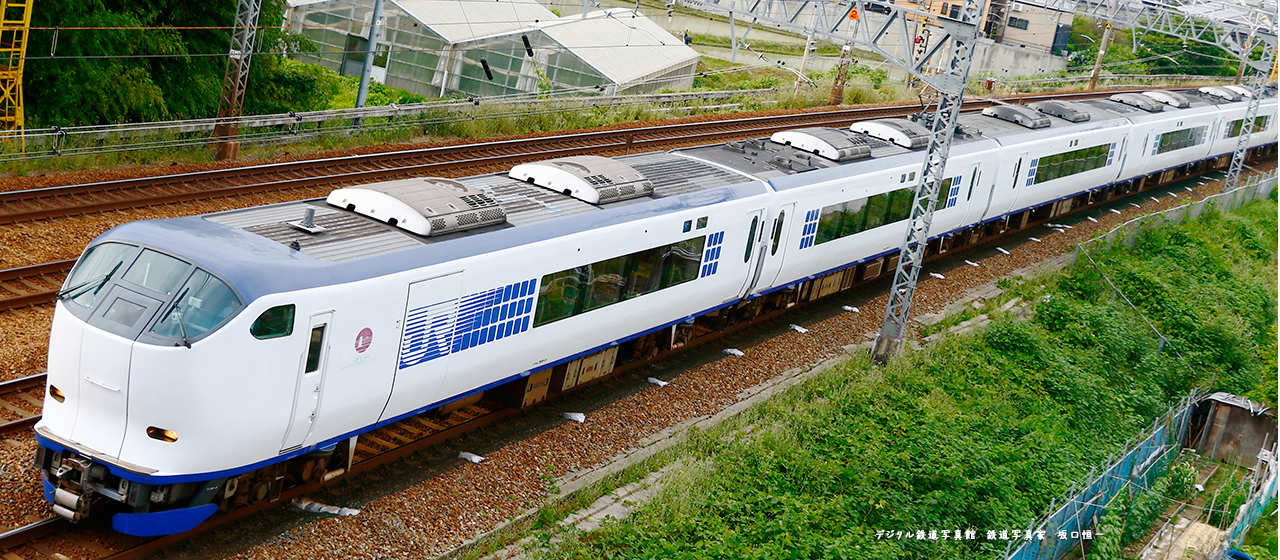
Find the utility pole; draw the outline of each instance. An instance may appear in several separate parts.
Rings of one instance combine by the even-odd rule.
[[[814,38],[811,33],[807,38],[799,70],[799,74],[793,88],[793,96],[797,94],[804,80],[803,78],[810,52],[814,47]]]
[[[376,56],[379,39],[380,21],[382,16],[383,0],[375,0],[370,23],[370,28],[367,43],[367,48],[357,95],[355,108],[363,108],[366,102],[370,79]],[[353,120],[353,126],[359,126],[362,119],[358,117]]]
[[[828,105],[838,105],[843,103],[844,99],[844,89],[847,82],[848,75],[848,71],[851,61],[851,56],[852,50],[851,46],[846,44],[842,48],[841,56],[832,88],[828,101]]]
[[[261,0],[238,0],[236,17],[217,118],[214,130],[214,138],[217,148],[217,160],[234,159],[238,154],[239,142],[233,140],[238,134],[238,125],[235,121],[241,114],[255,39]]]
[[[946,165],[966,87],[981,18],[980,5],[974,0],[964,0],[960,21],[941,18],[940,23],[953,39],[950,59],[943,72],[928,80],[938,91],[938,105],[932,116],[930,140],[921,172],[922,180],[914,198],[907,232],[899,252],[899,260],[880,332],[875,341],[871,355],[877,363],[884,364],[901,349],[913,296],[925,251],[937,196],[944,179]]]
[[[1107,23],[1105,29],[1104,33],[1099,44],[1099,49],[1092,72],[1089,84],[1089,90],[1094,90],[1099,77],[1102,62],[1104,58],[1111,39],[1112,27],[1111,23]]]

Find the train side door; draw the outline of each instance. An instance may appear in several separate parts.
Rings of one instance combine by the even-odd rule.
[[[300,360],[298,379],[295,390],[295,397],[290,426],[282,446],[282,452],[302,445],[315,422],[322,393],[324,376],[329,352],[329,339],[333,315],[332,310],[311,315],[306,348]]]
[[[1016,198],[1020,184],[1024,180],[1028,152],[1023,152],[1018,157],[1012,173],[1010,187],[1006,194],[1002,194],[999,188],[1000,181],[1007,179],[998,175],[992,182],[986,209],[983,213],[982,221],[1001,216],[1011,209]]]
[[[741,291],[740,296],[747,294],[756,283],[761,272],[758,262],[753,261],[753,257],[757,255],[757,249],[762,243],[766,227],[763,221],[764,208],[751,211],[747,215],[744,245],[741,249],[741,259],[744,264],[745,276]],[[738,252],[730,250],[728,258],[737,258]]]
[[[448,372],[448,366],[455,344],[454,336],[463,279],[462,270],[427,279],[410,284],[402,330],[400,347],[392,390],[381,419],[386,419],[426,406],[438,400],[438,394]]]
[[[763,258],[760,266],[762,271],[755,287],[766,289],[772,287],[781,269],[785,252],[789,242],[788,237],[790,220],[794,219],[794,213],[795,203],[784,204],[775,216],[769,222],[768,234],[764,237],[765,246],[761,248]]]

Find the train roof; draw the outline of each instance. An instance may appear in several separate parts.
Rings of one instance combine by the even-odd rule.
[[[416,235],[349,210],[328,205],[321,198],[179,218],[126,223],[103,234],[94,243],[110,240],[148,245],[188,258],[228,279],[248,301],[267,294],[361,280],[525,245],[534,242],[767,193],[767,185],[750,177],[716,165],[665,152],[619,157],[655,184],[652,196],[595,205],[497,173],[456,180],[489,194],[507,213],[506,223],[431,237]],[[325,230],[312,235],[286,223],[302,218],[307,208],[314,210],[314,222]]]

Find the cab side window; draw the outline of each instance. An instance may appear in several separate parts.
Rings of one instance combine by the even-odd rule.
[[[269,339],[289,336],[292,332],[296,307],[291,304],[270,308],[263,312],[250,327],[251,334],[258,339]]]

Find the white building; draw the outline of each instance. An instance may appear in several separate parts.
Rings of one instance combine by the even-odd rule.
[[[644,16],[627,9],[610,9],[560,18],[537,3],[526,0],[384,0],[383,27],[375,73],[385,84],[430,97],[439,97],[451,92],[488,96],[555,90],[577,90],[585,93],[634,94],[691,88],[700,55]],[[311,38],[319,48],[317,52],[297,55],[300,60],[325,65],[345,75],[358,75],[363,64],[374,0],[291,0],[287,21],[288,28]]]

